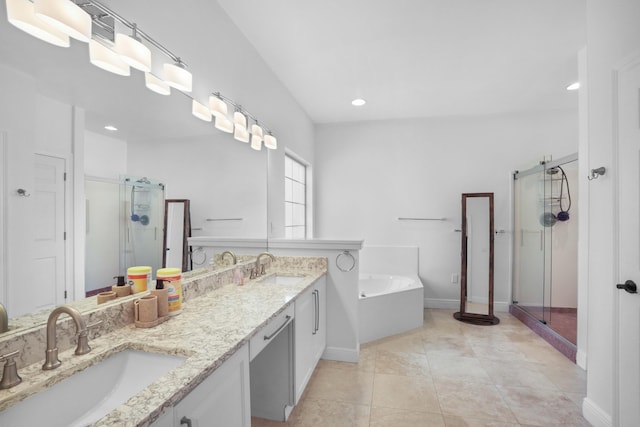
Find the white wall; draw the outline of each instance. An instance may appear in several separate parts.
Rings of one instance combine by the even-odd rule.
[[[495,192],[495,228],[509,230],[511,201],[510,187],[511,173],[520,165],[529,164],[549,154],[557,158],[576,152],[578,148],[577,96],[576,110],[461,118],[442,118],[318,125],[316,129],[316,169],[317,173],[316,236],[324,238],[364,239],[366,245],[419,245],[420,276],[425,286],[425,300],[432,306],[456,307],[459,299],[459,284],[450,284],[451,274],[460,272],[460,234],[452,230],[460,228],[461,192]],[[495,303],[508,303],[510,294],[510,233],[496,235],[495,246]],[[397,217],[446,217],[446,221],[398,221]]]
[[[127,142],[121,139],[108,137],[94,132],[85,131],[84,146],[84,171],[86,176],[90,176],[116,180],[127,174]]]
[[[616,283],[616,265],[614,241],[614,225],[615,210],[613,206],[614,184],[613,175],[608,174],[584,186],[589,198],[589,219],[588,310],[588,346],[587,395],[584,406],[585,417],[595,426],[611,425],[614,412],[613,391],[614,333],[614,300],[617,296]],[[624,0],[587,0],[587,52],[588,94],[588,144],[586,156],[589,160],[589,168],[604,166],[609,172],[614,165],[612,137],[613,133],[613,92],[612,71],[624,58],[640,49],[640,26],[637,21],[640,14],[640,2]]]

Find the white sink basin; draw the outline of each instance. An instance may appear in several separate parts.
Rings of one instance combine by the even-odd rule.
[[[300,282],[305,279],[305,276],[287,276],[275,274],[276,275],[268,276],[261,280],[262,282],[270,284],[290,285],[294,285]]]
[[[184,357],[133,350],[123,350],[84,370],[32,396],[0,413],[0,426],[87,426],[100,419],[138,393],[184,361]]]

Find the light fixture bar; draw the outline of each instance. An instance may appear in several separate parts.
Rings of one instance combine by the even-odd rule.
[[[229,104],[233,107],[235,111],[241,111],[244,116],[245,116],[247,120],[250,119],[255,122],[259,122],[265,136],[268,134],[275,140],[272,135],[272,131],[267,127],[263,121],[259,120],[253,115],[251,114],[238,103],[216,91],[211,94],[211,95],[216,97],[224,101]]]

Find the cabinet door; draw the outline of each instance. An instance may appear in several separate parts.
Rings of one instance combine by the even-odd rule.
[[[315,318],[314,288],[311,288],[295,300],[295,310],[294,325],[295,331],[294,335],[295,339],[294,343],[295,377],[295,402],[298,403],[315,367],[313,360],[313,340],[316,323]]]
[[[326,345],[326,282],[323,276],[316,284],[315,289],[317,302],[315,314],[316,332],[312,337],[313,343],[313,370],[320,359],[325,349]]]
[[[174,425],[174,409],[170,408],[164,412],[158,419],[151,424],[152,427],[173,427]]]
[[[245,345],[174,407],[175,425],[180,426],[186,426],[190,420],[192,427],[217,426],[225,427],[232,426],[239,426],[250,427],[251,422],[250,405],[249,372],[249,354],[248,345]]]

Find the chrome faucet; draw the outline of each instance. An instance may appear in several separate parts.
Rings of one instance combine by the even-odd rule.
[[[75,352],[76,355],[82,355],[88,353],[91,349],[88,344],[88,334],[86,324],[78,310],[67,305],[63,305],[54,309],[49,316],[47,323],[47,347],[45,355],[46,359],[42,369],[45,370],[51,370],[59,367],[61,363],[58,358],[58,352],[56,334],[56,323],[60,314],[65,313],[72,317],[75,323],[78,340],[77,346]]]
[[[255,272],[256,276],[260,276],[265,274],[265,270],[264,265],[261,265],[260,261],[263,256],[267,256],[270,257],[272,262],[275,261],[275,257],[270,253],[268,252],[264,252],[259,254],[256,260],[255,268]]]
[[[18,374],[17,367],[15,360],[19,353],[19,351],[15,351],[10,353],[0,356],[0,361],[6,361],[3,370],[3,374],[2,379],[0,382],[0,390],[4,389],[8,389],[13,387],[21,383],[22,379]]]
[[[7,332],[8,330],[8,317],[7,312],[4,306],[0,303],[0,333]]]
[[[232,252],[228,250],[226,251],[224,251],[221,255],[221,259],[224,260],[225,255],[229,254],[232,258],[232,264],[235,265],[237,264],[237,259],[236,255]]]

